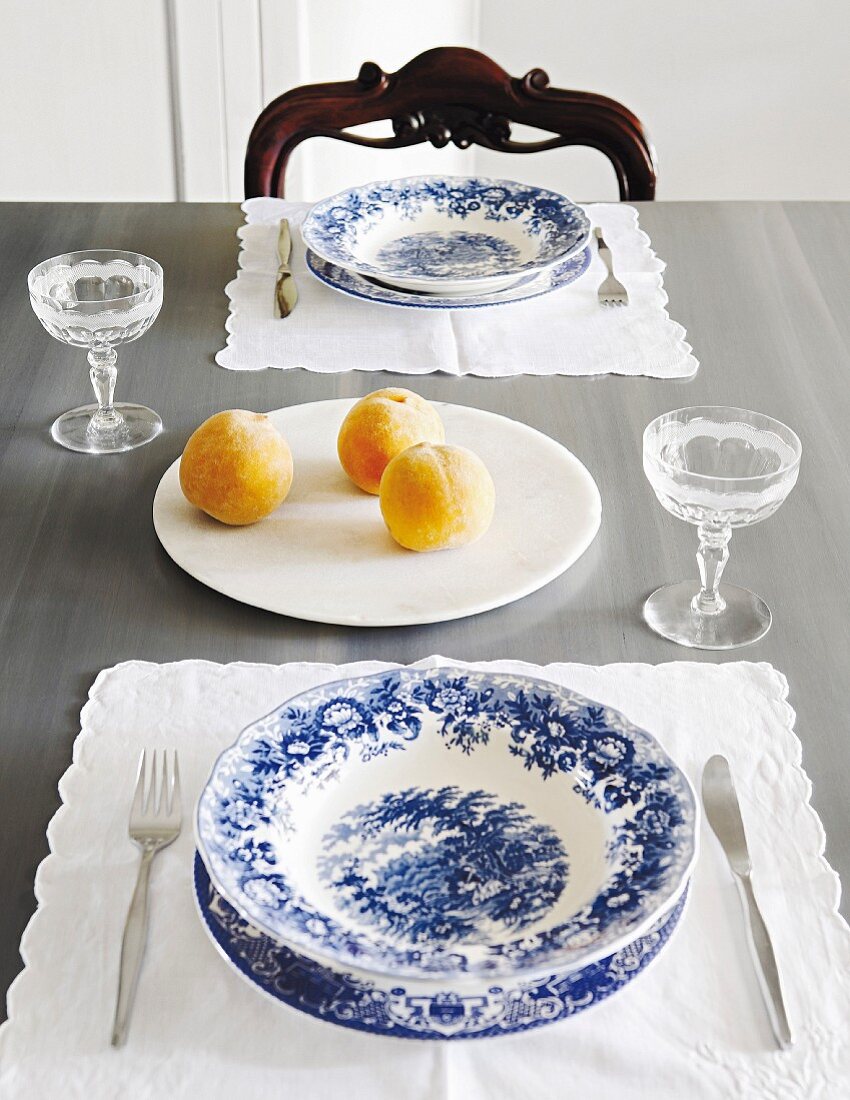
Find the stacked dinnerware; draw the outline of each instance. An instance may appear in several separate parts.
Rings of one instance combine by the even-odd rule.
[[[319,279],[343,293],[389,304],[436,308],[463,308],[478,305],[491,305],[533,297],[574,281],[589,265],[590,222],[582,208],[556,192],[510,181],[471,177],[421,176],[373,183],[349,189],[319,202],[308,212],[302,227],[309,268]]]
[[[219,949],[254,984],[284,1003],[345,1026],[408,1038],[478,1038],[517,1032],[573,1015],[621,989],[662,950],[681,916],[695,854],[696,800],[688,780],[653,737],[616,712],[557,685],[517,675],[440,667],[404,669],[323,685],[296,697],[246,729],[216,763],[197,807],[196,893],[202,917]]]

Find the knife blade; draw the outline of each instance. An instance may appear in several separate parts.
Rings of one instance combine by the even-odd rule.
[[[289,265],[291,253],[291,238],[288,220],[284,218],[280,223],[277,248],[279,261],[276,278],[275,289],[275,317],[286,318],[295,307],[298,299],[297,286]]]
[[[777,962],[768,931],[753,892],[751,877],[752,865],[739,804],[728,760],[720,754],[709,759],[704,768],[702,780],[702,797],[707,819],[723,848],[738,887],[747,924],[749,944],[762,995],[776,1040],[781,1049],[787,1049],[794,1043],[783,997]]]

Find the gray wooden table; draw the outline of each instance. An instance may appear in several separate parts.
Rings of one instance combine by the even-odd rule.
[[[384,659],[408,662],[435,652],[471,660],[504,657],[592,662],[748,659],[770,661],[787,675],[815,805],[827,827],[827,857],[845,879],[850,873],[848,682],[850,650],[850,489],[850,204],[643,203],[640,216],[667,268],[671,315],[685,325],[702,367],[694,380],[534,378],[489,380],[423,376],[413,383],[422,395],[507,412],[565,443],[585,462],[599,484],[604,503],[603,528],[589,552],[568,574],[521,602],[474,618],[418,628],[360,630],[290,621],[231,601],[201,586],[174,566],[156,541],[149,514],[156,484],[195,426],[213,412],[229,406],[263,410],[310,400],[352,395],[411,380],[383,374],[230,373],[212,362],[223,340],[227,303],[222,289],[235,272],[238,205],[8,204],[0,207],[0,837],[0,984],[5,989],[20,968],[18,941],[35,904],[32,884],[37,863],[46,853],[45,829],[58,804],[57,781],[67,766],[87,690],[100,668],[131,658],[165,661],[191,657],[255,661]],[[803,438],[804,456],[798,487],[774,519],[734,536],[727,579],[753,587],[774,608],[775,624],[763,642],[725,657],[678,648],[653,635],[640,620],[641,602],[657,584],[695,574],[695,532],[660,509],[642,475],[640,444],[643,426],[658,413],[686,404],[730,404],[765,411],[791,424]],[[165,433],[143,450],[101,459],[69,453],[52,443],[47,427],[58,413],[90,399],[84,355],[47,337],[29,308],[25,280],[28,268],[47,256],[86,245],[136,249],[158,258],[166,272],[166,304],[152,332],[120,353],[118,398],[151,404],[164,418]]]

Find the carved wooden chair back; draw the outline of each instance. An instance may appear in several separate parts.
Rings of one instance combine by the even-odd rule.
[[[385,73],[374,61],[362,64],[357,80],[301,86],[284,93],[265,108],[254,125],[248,144],[245,168],[245,196],[284,196],[286,168],[293,150],[307,138],[322,136],[373,148],[400,148],[428,141],[439,149],[451,142],[462,149],[475,144],[491,149],[515,153],[535,152],[570,145],[591,146],[606,155],[616,171],[621,199],[643,200],[655,198],[656,166],[653,147],[639,119],[619,102],[593,93],[550,88],[548,75],[541,69],[533,69],[521,78],[511,77],[492,60],[475,50],[457,47],[438,47],[419,55],[395,73]],[[352,133],[349,128],[380,120],[391,120],[392,137],[370,137]],[[512,139],[511,123],[524,124],[549,132],[552,136],[536,141],[520,142]]]

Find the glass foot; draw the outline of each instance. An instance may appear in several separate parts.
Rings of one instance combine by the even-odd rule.
[[[123,423],[110,432],[93,432],[90,428],[92,417],[98,410],[98,404],[85,405],[64,413],[55,420],[51,428],[51,435],[57,443],[74,451],[95,454],[117,453],[134,449],[151,441],[162,431],[163,425],[159,414],[144,406],[127,403],[117,403],[113,406],[123,419]]]
[[[748,590],[737,586],[721,584],[719,591],[726,604],[725,609],[717,614],[702,614],[692,610],[692,601],[699,591],[699,584],[690,580],[660,587],[648,598],[644,606],[644,619],[656,633],[683,646],[711,650],[725,650],[752,644],[764,636],[770,628],[772,617],[770,609],[762,599]]]

